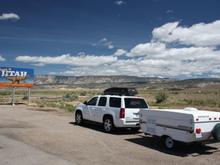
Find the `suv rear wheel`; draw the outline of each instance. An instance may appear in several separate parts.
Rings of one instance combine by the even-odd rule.
[[[103,127],[105,132],[109,133],[113,131],[114,130],[114,126],[113,121],[110,117],[106,117],[105,119],[104,117],[103,123]]]

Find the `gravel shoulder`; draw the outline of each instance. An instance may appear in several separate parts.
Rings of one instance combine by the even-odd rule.
[[[168,151],[162,148],[158,140],[151,137],[144,136],[141,132],[134,134],[128,131],[121,130],[116,132],[115,134],[107,134],[102,132],[102,127],[95,125],[87,124],[84,126],[76,126],[73,122],[73,114],[50,111],[51,112],[42,111],[37,108],[20,105],[21,106],[13,106],[0,105],[0,164],[29,164],[77,164],[81,165],[92,164],[102,165],[115,164],[119,165],[128,164],[136,164],[140,165],[153,164],[179,164],[177,165],[186,164],[202,165],[209,164],[220,164],[220,143],[208,144],[204,146],[192,145],[188,146],[180,144],[178,146],[174,151]]]

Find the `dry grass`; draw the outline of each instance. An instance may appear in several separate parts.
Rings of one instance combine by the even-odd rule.
[[[203,86],[196,88],[188,88],[184,89],[172,88],[164,88],[166,89],[160,87],[156,88],[138,88],[139,96],[144,97],[151,107],[164,108],[174,108],[195,107],[201,109],[220,111],[220,84],[210,84],[212,85]],[[64,88],[50,89],[33,88],[32,91],[31,105],[39,107],[49,107],[62,109],[68,111],[73,111],[75,106],[81,102],[86,100],[95,95],[102,93],[103,89],[97,88],[99,89],[81,88],[72,88],[68,89]],[[11,90],[7,89],[8,90],[0,90],[0,104],[10,103],[11,95]],[[27,104],[26,96],[27,92],[19,88],[16,92],[16,103],[22,103]],[[167,101],[159,104],[156,103],[155,97],[159,92],[165,92],[168,96]]]
[[[220,111],[220,85],[218,84],[212,84],[214,85],[203,86],[205,87],[191,88],[183,89],[177,90],[179,89],[174,90],[168,89],[160,89],[160,90],[154,89],[139,89],[140,96],[142,96],[148,101],[150,105],[162,108],[168,107],[169,108],[178,108],[191,107],[195,107],[200,109],[213,110]],[[168,95],[168,99],[167,101],[160,104],[156,104],[155,101],[155,95],[161,90],[164,92]]]

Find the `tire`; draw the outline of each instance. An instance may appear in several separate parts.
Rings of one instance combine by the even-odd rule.
[[[108,117],[107,117],[105,118],[104,118],[103,122],[103,126],[104,132],[108,133],[112,133],[114,129],[114,124],[112,118]]]
[[[175,141],[170,137],[169,136],[165,136],[164,138],[163,136],[163,143],[165,147],[165,148],[169,149],[173,149],[175,145]]]
[[[220,141],[220,124],[216,124],[212,132],[212,134],[215,140]]]
[[[78,125],[82,125],[83,123],[83,117],[81,112],[79,111],[77,111],[75,115],[75,123]]]

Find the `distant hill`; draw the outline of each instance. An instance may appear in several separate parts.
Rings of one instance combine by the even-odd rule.
[[[35,83],[37,85],[58,85],[77,86],[86,87],[101,86],[99,87],[106,86],[136,86],[142,84],[148,84],[161,83],[169,81],[173,81],[174,80],[160,78],[154,77],[147,77],[127,76],[65,76],[45,75],[39,75],[41,76],[36,76]]]
[[[199,87],[215,83],[219,83],[220,85],[220,79],[195,79],[179,80],[163,78],[153,77],[148,77],[126,76],[66,76],[46,75],[38,75],[35,80],[35,84],[39,86],[54,86],[75,87],[108,87],[117,86],[138,87],[159,87],[157,86],[168,88],[180,88],[195,87]]]

